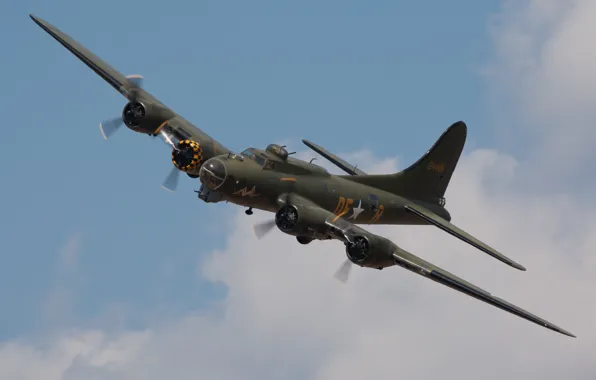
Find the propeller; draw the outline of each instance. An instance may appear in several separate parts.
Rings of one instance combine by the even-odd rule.
[[[349,259],[346,259],[338,269],[335,273],[334,277],[341,282],[345,284],[348,280],[350,275],[353,264]]]
[[[270,220],[258,223],[255,223],[253,227],[255,234],[259,240],[266,236],[269,232],[271,232],[276,225],[275,219]]]
[[[129,87],[128,91],[129,95],[128,97],[130,101],[136,101],[138,98],[139,93],[143,86],[143,83],[144,79],[141,75],[135,74],[126,77],[128,81],[128,87]]]
[[[99,128],[102,135],[105,140],[107,140],[112,134],[118,130],[120,126],[124,124],[124,123],[121,117],[115,117],[117,118],[110,119],[103,121],[99,124]]]
[[[253,229],[256,236],[259,240],[263,238],[273,230],[276,225],[275,219],[271,219],[263,222],[256,223],[253,225]],[[335,273],[334,276],[337,280],[345,284],[348,280],[350,275],[353,264],[351,260],[346,259],[341,265]]]
[[[180,175],[180,170],[176,167],[172,167],[170,172],[162,184],[161,187],[170,192],[175,192],[179,181]],[[179,150],[176,142],[174,137],[168,133],[165,129],[159,131],[159,135],[166,144],[170,146],[175,150]]]
[[[127,76],[125,85],[126,95],[130,103],[134,103],[138,102],[139,96],[142,90],[144,78],[140,75],[135,74]],[[105,140],[108,140],[124,123],[122,116],[117,117],[102,121],[99,125],[100,132]],[[170,172],[161,185],[161,187],[169,191],[174,192],[176,189],[179,181],[180,171],[177,167],[173,167]],[[177,139],[166,130],[166,128],[162,128],[159,133],[159,135],[165,143],[177,151],[179,150],[177,143],[178,143]],[[130,113],[132,117],[139,116],[139,112],[144,112],[144,111],[132,108],[128,111],[123,111]]]
[[[276,227],[276,218],[271,219],[263,222],[255,223],[253,227],[255,234],[259,240],[266,236],[269,233]],[[283,204],[289,204],[290,202],[287,194],[283,194],[278,198],[278,202],[280,202]]]
[[[131,102],[135,102],[137,99],[143,84],[143,76],[134,74],[136,75],[130,75],[126,77],[127,81],[126,85],[128,93],[127,97]],[[99,125],[100,132],[105,140],[106,140],[116,132],[124,123],[121,116],[102,121]]]
[[[180,172],[176,167],[173,167],[168,175],[162,184],[161,187],[168,191],[173,192],[175,192],[176,189],[178,184],[180,175],[179,176]]]

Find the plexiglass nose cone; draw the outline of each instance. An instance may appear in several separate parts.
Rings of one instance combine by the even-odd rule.
[[[227,172],[225,164],[219,159],[215,158],[211,158],[204,163],[200,170],[199,176],[201,181],[207,188],[211,190],[215,190],[221,186],[224,182],[227,176]]]

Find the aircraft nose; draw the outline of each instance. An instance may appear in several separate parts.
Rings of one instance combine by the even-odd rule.
[[[215,190],[221,186],[225,181],[227,177],[227,170],[225,164],[220,159],[216,158],[211,158],[204,163],[200,170],[199,175],[200,180],[207,188],[211,190]]]

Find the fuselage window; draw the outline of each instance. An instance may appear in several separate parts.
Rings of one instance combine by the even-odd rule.
[[[274,170],[274,162],[270,160],[267,160],[264,165],[263,168],[263,169],[268,170]]]

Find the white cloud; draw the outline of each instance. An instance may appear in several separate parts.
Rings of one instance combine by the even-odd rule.
[[[106,331],[60,331],[42,341],[12,341],[0,345],[0,379],[185,379],[189,378],[222,379],[252,378],[275,379],[422,379],[449,378],[482,379],[594,379],[596,375],[596,304],[592,292],[596,285],[596,214],[593,202],[575,199],[564,193],[534,196],[535,188],[519,188],[536,170],[549,171],[551,162],[521,162],[497,151],[480,149],[463,155],[447,194],[452,221],[529,268],[521,273],[432,227],[371,227],[404,248],[578,335],[578,340],[562,336],[399,268],[389,268],[382,271],[354,268],[349,284],[342,285],[332,275],[345,258],[341,243],[320,241],[304,247],[277,230],[261,242],[255,239],[249,223],[271,217],[257,211],[250,219],[240,209],[235,220],[228,222],[231,232],[225,248],[211,254],[200,266],[201,276],[227,284],[229,292],[218,310],[191,315],[144,332],[128,332],[111,335]],[[591,17],[596,10],[594,1],[531,1],[522,3],[508,1],[493,32],[497,49],[497,61],[490,72],[506,85],[500,89],[520,103],[524,115],[554,155],[584,152],[595,135],[586,123],[593,110],[591,88],[596,77],[590,43]],[[344,156],[370,173],[395,171],[398,166],[394,159],[378,158],[365,152]],[[562,134],[561,125],[571,129]]]
[[[58,253],[57,261],[57,265],[54,272],[54,277],[42,310],[44,316],[43,322],[51,325],[62,324],[71,317],[72,309],[76,295],[76,290],[81,282],[80,275],[77,270],[78,257],[81,250],[82,235],[79,233],[73,233],[68,238],[65,244]]]
[[[491,30],[493,40],[495,44],[495,60],[488,70],[497,88],[508,104],[509,109],[503,111],[502,122],[504,126],[511,124],[511,109],[517,110],[517,116],[523,118],[522,122],[514,123],[530,131],[533,139],[540,140],[545,149],[536,152],[541,161],[562,170],[571,170],[578,161],[587,157],[594,157],[592,146],[596,136],[593,121],[596,117],[596,91],[596,52],[593,48],[592,37],[596,32],[596,25],[593,21],[596,16],[596,2],[589,0],[528,0],[524,1],[506,1],[502,12],[494,17]]]

